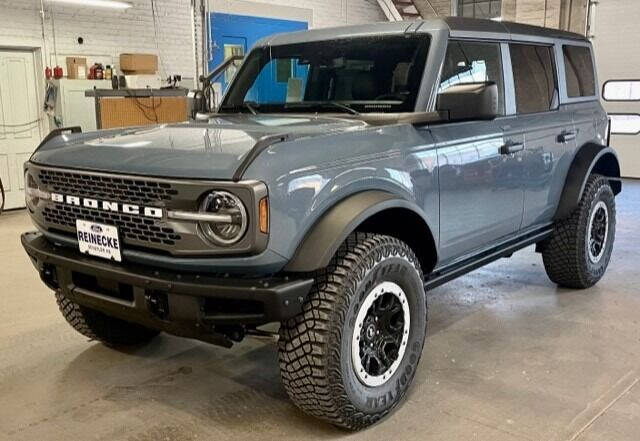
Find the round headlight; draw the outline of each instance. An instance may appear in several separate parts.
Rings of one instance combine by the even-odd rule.
[[[247,229],[248,224],[247,211],[243,203],[237,196],[225,191],[215,191],[208,194],[203,200],[200,208],[200,212],[218,215],[220,219],[204,222],[200,222],[200,226],[205,236],[216,244],[224,246],[232,245],[241,240]]]
[[[50,197],[48,193],[40,190],[37,183],[32,175],[27,171],[25,174],[25,201],[28,208],[33,212],[41,199]]]

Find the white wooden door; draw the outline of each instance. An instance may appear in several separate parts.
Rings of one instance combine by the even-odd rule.
[[[626,177],[640,178],[640,52],[638,48],[638,23],[640,19],[640,0],[608,0],[598,2],[595,8],[594,37],[593,41],[595,52],[599,81],[603,87],[603,104],[612,119],[612,126],[611,146],[617,151],[621,164],[621,174]]]
[[[6,191],[5,209],[24,207],[24,185],[23,166],[37,146],[41,139],[39,115],[34,57],[33,52],[4,50],[0,49],[0,178]]]

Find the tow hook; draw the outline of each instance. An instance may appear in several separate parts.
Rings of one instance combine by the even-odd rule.
[[[224,335],[232,341],[239,342],[243,340],[245,335],[245,329],[243,326],[235,325],[224,325],[222,326],[216,326],[215,331]]]
[[[162,320],[167,318],[169,314],[168,298],[166,293],[157,291],[153,291],[145,293],[145,299],[148,310],[156,317]]]
[[[60,288],[57,276],[56,268],[52,265],[48,264],[44,264],[41,272],[40,273],[41,280],[45,283],[46,286],[55,291]]]

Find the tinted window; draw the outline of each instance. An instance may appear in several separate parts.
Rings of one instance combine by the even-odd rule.
[[[588,47],[576,46],[563,46],[564,59],[567,87],[567,92],[569,97],[595,96],[595,79],[593,67],[593,63],[590,49]]]
[[[499,94],[499,114],[504,114],[504,93],[500,45],[492,43],[481,43],[450,41],[447,49],[439,91],[442,92],[455,85],[490,81],[497,83]]]
[[[640,80],[608,80],[603,87],[603,98],[608,101],[640,101]]]
[[[520,44],[510,44],[510,52],[513,69],[516,103],[518,113],[530,113],[546,111],[557,108],[558,102],[557,81],[553,56],[553,51],[552,47]]]
[[[377,36],[264,47],[255,48],[244,62],[233,83],[221,108],[223,112],[247,111],[243,103],[248,102],[261,113],[294,112],[347,112],[350,108],[359,112],[409,112],[414,111],[427,57],[429,39],[423,36]]]

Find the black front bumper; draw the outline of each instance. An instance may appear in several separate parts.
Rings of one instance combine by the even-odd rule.
[[[253,326],[282,321],[299,314],[313,283],[313,279],[291,279],[287,277],[272,277],[261,279],[252,279],[233,277],[213,277],[203,274],[179,273],[126,263],[116,264],[87,256],[72,248],[55,246],[40,233],[31,232],[21,235],[22,244],[38,271],[44,283],[79,304],[101,311],[105,314],[185,337],[195,338],[227,346],[232,343],[219,331],[226,327],[242,325]]]

